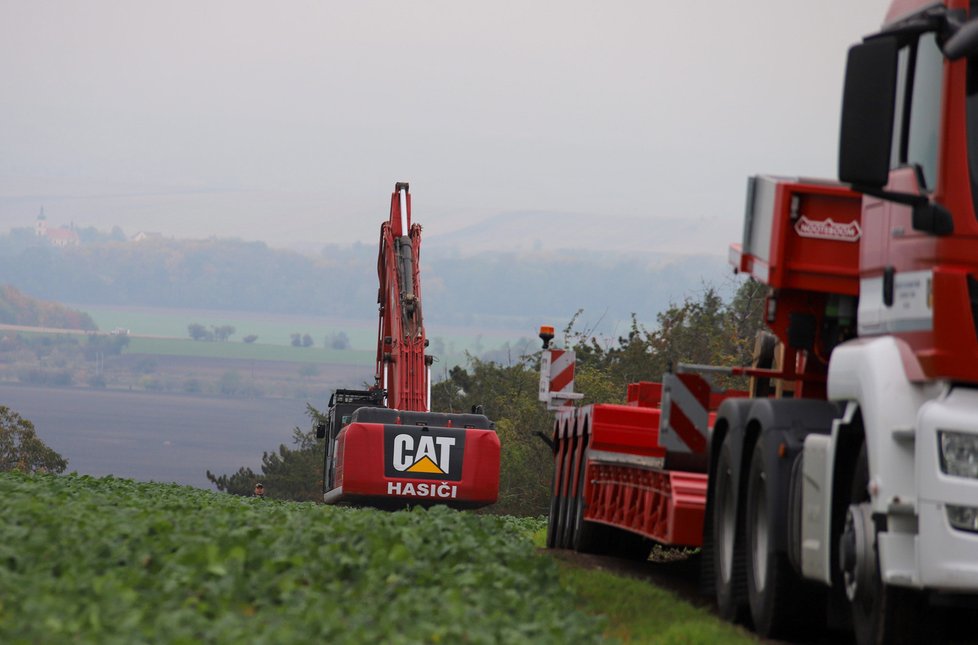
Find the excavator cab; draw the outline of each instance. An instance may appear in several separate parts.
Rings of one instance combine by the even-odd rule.
[[[326,420],[318,423],[316,427],[317,433],[317,438],[326,439],[324,455],[324,491],[330,490],[333,486],[335,463],[336,441],[341,429],[349,423],[355,411],[363,407],[384,407],[384,393],[380,390],[361,390],[337,389],[330,398]]]

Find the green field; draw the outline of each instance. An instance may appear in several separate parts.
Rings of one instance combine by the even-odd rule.
[[[238,342],[247,335],[258,335],[258,343],[265,344],[290,346],[292,333],[309,334],[317,346],[322,347],[326,336],[343,331],[348,336],[352,348],[365,350],[373,348],[376,341],[376,323],[371,320],[358,321],[331,319],[324,317],[266,314],[250,312],[236,312],[155,308],[130,308],[90,305],[71,305],[90,315],[102,331],[110,331],[116,328],[128,328],[133,335],[141,336],[145,335],[184,338],[188,338],[188,325],[198,323],[206,327],[230,325],[235,327],[235,333],[231,338],[231,342]]]
[[[4,516],[0,528],[0,643],[19,643],[586,643],[600,640],[602,620],[575,610],[572,596],[561,591],[556,563],[536,554],[525,520],[452,511],[443,507],[395,513],[238,497],[174,485],[148,484],[113,478],[34,476],[0,473],[0,496],[4,501]]]
[[[186,339],[152,338],[132,337],[125,351],[128,354],[144,354],[214,358],[284,361],[302,363],[324,363],[344,365],[372,365],[375,358],[374,351],[358,350],[333,350],[320,347],[294,347],[285,345],[249,344],[238,342],[209,342]]]
[[[381,643],[596,643],[601,641],[648,643],[749,643],[752,636],[651,585],[596,570],[572,569],[539,552],[530,537],[543,531],[544,519],[481,515],[444,508],[391,512],[245,498],[174,485],[139,483],[123,479],[0,473],[0,496],[4,501],[4,520],[0,525],[0,642],[9,643]]]
[[[292,333],[309,334],[314,342],[314,348],[324,350],[326,337],[343,332],[349,340],[351,350],[335,354],[338,363],[361,362],[363,356],[367,356],[367,364],[373,362],[377,339],[377,322],[369,314],[362,320],[293,315],[155,308],[132,308],[90,305],[71,305],[92,316],[101,331],[105,332],[118,328],[128,329],[134,337],[151,336],[189,340],[188,326],[194,322],[208,327],[231,325],[237,330],[226,345],[245,345],[240,340],[249,335],[259,336],[254,346],[266,345],[291,349]],[[466,353],[477,355],[534,334],[532,330],[494,331],[461,328],[441,329],[429,325],[426,331],[431,344],[430,352],[438,358],[440,364],[434,371],[466,363]],[[312,357],[303,353],[308,347],[295,353],[279,355],[272,350],[254,350],[259,353],[225,354],[236,350],[199,347],[223,343],[200,343],[195,345],[140,345],[140,352],[178,355],[244,358],[259,360],[294,360],[300,362],[314,362],[333,359],[335,355]],[[158,346],[159,352],[151,351]]]

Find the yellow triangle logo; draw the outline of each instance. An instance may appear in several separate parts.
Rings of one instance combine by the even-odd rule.
[[[407,472],[417,473],[440,474],[445,474],[429,457],[425,456],[407,469]]]

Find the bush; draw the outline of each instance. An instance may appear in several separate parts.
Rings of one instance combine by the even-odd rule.
[[[0,472],[7,472],[15,470],[25,472],[49,472],[62,473],[69,462],[38,438],[33,424],[5,406],[0,406]],[[2,622],[2,605],[0,605],[0,622]]]

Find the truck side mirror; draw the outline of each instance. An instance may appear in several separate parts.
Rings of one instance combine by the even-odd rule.
[[[325,421],[320,420],[315,423],[316,437],[320,439],[325,438],[326,434],[327,425]]]
[[[972,19],[960,27],[944,44],[943,51],[946,57],[950,60],[957,60],[961,58],[974,56],[978,51],[978,19]]]
[[[841,120],[838,179],[857,187],[883,188],[888,181],[895,108],[895,99],[897,80],[897,43],[894,37],[882,37],[853,46],[848,53]]]

